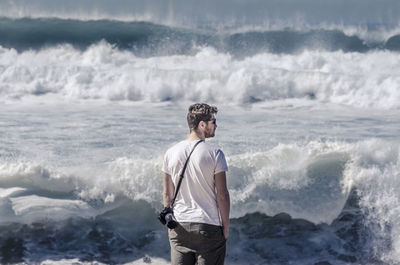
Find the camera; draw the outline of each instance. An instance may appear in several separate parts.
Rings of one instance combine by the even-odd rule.
[[[167,225],[168,228],[173,229],[178,225],[178,223],[174,217],[172,208],[168,207],[165,207],[160,213],[158,216],[158,218],[163,225]]]

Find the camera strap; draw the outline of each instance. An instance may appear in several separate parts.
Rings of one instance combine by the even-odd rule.
[[[176,189],[175,192],[173,200],[172,199],[170,207],[172,208],[177,196],[179,190],[183,179],[184,178],[184,174],[190,157],[194,150],[200,142],[203,142],[203,140],[199,140],[194,146],[189,154],[189,155],[185,163],[181,173],[180,176],[180,178]]]

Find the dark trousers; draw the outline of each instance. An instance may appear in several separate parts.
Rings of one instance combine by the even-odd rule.
[[[220,265],[224,264],[226,249],[226,242],[221,226],[200,223],[182,222],[173,230],[169,229],[169,237],[171,249],[171,264],[174,265]]]

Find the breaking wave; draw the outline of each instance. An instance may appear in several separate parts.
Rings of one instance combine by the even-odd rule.
[[[174,27],[146,22],[128,22],[109,20],[93,20],[87,21],[46,18],[35,19],[31,18],[12,19],[6,18],[0,18],[0,45],[9,48],[14,48],[20,51],[31,49],[38,49],[61,44],[70,44],[79,49],[84,49],[103,40],[120,49],[130,50],[141,56],[167,55],[178,54],[192,54],[197,46],[205,46],[214,48],[219,52],[232,54],[237,57],[243,57],[266,52],[275,53],[287,53],[291,54],[311,50],[355,52],[366,52],[376,50],[400,51],[399,32],[394,29],[378,31],[352,27],[337,27],[331,26],[311,27],[302,29],[273,27],[269,29],[253,27],[244,27],[236,29],[200,28],[190,28]]]
[[[120,50],[106,42],[102,41],[83,50],[76,49],[70,45],[61,45],[44,49],[18,52],[14,49],[0,47],[0,100],[4,102],[32,97],[50,101],[56,98],[63,100],[76,100],[97,99],[115,101],[172,102],[189,101],[230,102],[234,104],[244,104],[291,99],[297,99],[346,105],[361,108],[398,109],[400,100],[398,85],[400,81],[397,74],[400,69],[400,64],[391,51],[377,51],[365,53],[356,53],[313,51],[305,51],[299,54],[279,54],[263,53],[240,59],[234,58],[228,53],[222,53],[210,47],[196,47],[196,52],[191,55],[178,55],[147,57],[139,57],[129,51]],[[53,99],[43,97],[52,95]]]
[[[296,259],[302,264],[307,264],[325,261],[340,264],[352,263],[361,264],[378,261],[396,264],[400,258],[397,246],[400,242],[400,233],[398,220],[400,195],[399,172],[400,152],[399,143],[380,140],[370,140],[354,143],[328,142],[311,142],[305,145],[281,144],[264,152],[240,154],[227,158],[231,167],[228,183],[232,198],[232,235],[229,260],[242,262],[241,257],[245,256],[258,262],[265,259],[279,262]],[[93,176],[64,174],[32,162],[2,162],[0,169],[0,208],[2,219],[0,233],[3,262],[8,255],[21,251],[21,259],[36,260],[56,256],[63,252],[85,260],[97,260],[103,262],[125,262],[143,258],[150,249],[154,258],[168,258],[168,246],[161,243],[167,240],[163,229],[154,216],[161,207],[161,182],[159,178],[161,159],[149,161],[125,157],[114,160],[102,174]],[[304,240],[311,242],[307,251],[301,251]],[[33,253],[41,253],[40,259]],[[127,254],[121,259],[120,253]],[[273,238],[279,238],[278,244]],[[249,239],[253,244],[247,245]],[[252,252],[258,253],[256,258]]]

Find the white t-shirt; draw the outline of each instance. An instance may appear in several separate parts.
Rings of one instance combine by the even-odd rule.
[[[202,142],[196,147],[191,156],[188,163],[181,186],[174,205],[174,215],[178,222],[194,222],[218,225],[222,224],[217,204],[214,175],[220,172],[229,170],[223,152],[219,149],[217,149],[204,142]],[[193,147],[198,141],[185,140],[180,142],[168,149],[164,157],[162,171],[168,174],[172,177],[173,183],[177,187],[182,170],[189,154]]]

